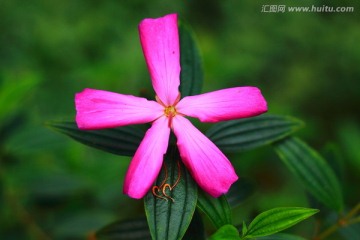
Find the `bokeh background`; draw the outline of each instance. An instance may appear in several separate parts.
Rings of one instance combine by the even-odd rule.
[[[132,200],[122,194],[122,183],[130,158],[117,156],[84,146],[46,128],[43,123],[53,120],[73,120],[75,115],[74,104],[74,94],[85,88],[92,88],[137,95],[141,93],[153,94],[138,38],[137,25],[143,18],[163,16],[168,13],[178,12],[182,20],[192,27],[202,54],[205,77],[203,92],[229,87],[250,85],[260,87],[268,102],[270,113],[294,116],[304,121],[307,126],[296,134],[301,137],[317,150],[323,150],[329,146],[341,155],[345,198],[349,207],[359,201],[360,143],[360,7],[358,1],[340,0],[265,1],[167,0],[98,1],[94,0],[60,1],[34,0],[0,0],[0,239],[83,239],[101,227],[117,219],[133,218],[144,214],[142,201]],[[238,223],[248,220],[260,211],[279,206],[309,206],[304,191],[296,180],[288,172],[269,146],[257,150],[229,156],[235,165],[240,176],[253,182],[255,186],[250,197],[234,213],[234,220]],[[277,4],[297,6],[353,6],[356,10],[352,13],[262,13],[263,4]],[[313,227],[302,223],[298,228],[300,233],[313,231]],[[200,129],[206,129],[208,125],[199,125]],[[211,231],[211,224],[205,223]]]

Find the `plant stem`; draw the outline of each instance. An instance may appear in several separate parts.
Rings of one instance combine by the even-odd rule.
[[[360,216],[357,217],[352,219],[348,221],[348,225],[353,224],[360,222]]]
[[[335,224],[331,226],[317,236],[313,238],[315,239],[313,240],[320,240],[324,239],[328,236],[335,232],[339,227],[339,225],[337,224]]]
[[[322,240],[329,236],[339,229],[339,228],[360,222],[360,216],[353,218],[352,217],[356,215],[360,210],[360,203],[358,203],[355,207],[350,210],[348,214],[344,217],[339,219],[334,225],[332,225],[316,236],[315,235],[314,240]]]
[[[345,217],[345,219],[349,219],[355,215],[357,214],[357,213],[360,209],[360,203],[359,203],[351,210],[350,211]]]

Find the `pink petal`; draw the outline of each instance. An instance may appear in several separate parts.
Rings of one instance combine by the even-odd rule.
[[[234,183],[238,178],[231,164],[224,154],[204,135],[185,118],[177,115],[173,120],[173,129],[177,139],[177,143],[182,160],[187,168],[188,168],[192,176],[201,188],[214,197],[218,197],[228,191],[232,183]]]
[[[168,121],[166,117],[162,117],[152,123],[152,127],[147,131],[145,136],[137,150],[131,162],[126,175],[124,185],[123,192],[133,198],[139,199],[145,196],[156,179],[160,171],[162,164],[164,155],[167,151],[170,129],[168,126]]]
[[[137,124],[150,122],[163,115],[163,107],[155,101],[149,101],[146,99],[133,96],[120,94],[106,91],[90,89],[86,89],[80,93],[77,93],[75,97],[75,103],[77,112],[76,119],[77,124],[80,129],[97,129],[117,127],[132,124]]]
[[[170,14],[161,18],[153,19],[144,19],[139,25],[140,40],[147,65],[150,73],[153,86],[156,93],[160,100],[168,106],[173,104],[179,94],[178,90],[180,82],[179,78],[180,74],[179,40],[177,20],[177,14]]]
[[[199,118],[202,122],[215,122],[250,117],[261,114],[267,111],[267,104],[259,89],[255,87],[238,87],[234,88],[230,88],[216,91],[194,96],[188,96],[182,99],[176,106],[178,112],[188,116]]]

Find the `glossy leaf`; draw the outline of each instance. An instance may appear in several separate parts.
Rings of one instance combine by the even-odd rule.
[[[258,240],[306,240],[305,238],[298,236],[290,234],[280,233],[276,233],[278,234],[274,234],[270,236],[262,237],[256,239]]]
[[[306,189],[318,200],[328,207],[335,210],[340,211],[343,207],[343,199],[342,194],[338,180],[335,174],[325,160],[314,150],[299,139],[291,137],[278,142],[274,145],[277,153],[289,169],[301,182]]]
[[[242,238],[240,238],[238,230],[232,225],[224,225],[213,234],[209,239],[210,240],[239,240]]]
[[[145,210],[151,234],[153,240],[158,240],[166,239],[171,240],[181,239],[184,235],[192,219],[196,207],[197,197],[197,186],[188,172],[182,163],[177,148],[174,146],[170,146],[168,152],[165,157],[165,163],[155,184],[161,189],[159,191],[155,190],[156,196],[150,191],[146,196],[144,200],[145,204]],[[162,191],[164,184],[168,184],[174,186],[179,176],[180,176],[180,180],[176,186],[170,191],[169,187],[164,190],[165,196]]]
[[[219,228],[224,225],[231,224],[232,224],[231,211],[225,195],[220,196],[219,198],[215,198],[206,193],[200,189],[199,190],[198,201],[197,205],[199,209],[207,215],[216,228]]]
[[[231,208],[234,208],[238,206],[247,199],[254,193],[255,188],[254,183],[253,183],[247,179],[241,178],[239,180],[234,183],[233,183],[228,192],[227,194],[226,192],[226,197],[227,201]]]
[[[244,239],[257,237],[266,236],[273,234],[288,228],[318,212],[319,211],[315,209],[292,207],[281,207],[279,208],[275,208],[264,212],[255,217],[255,219],[251,222],[246,231],[243,237]]]
[[[151,239],[149,228],[147,222],[145,218],[140,219],[126,220],[117,221],[99,230],[95,235],[97,240],[140,240]]]
[[[206,134],[221,150],[228,152],[236,152],[248,150],[272,143],[273,142],[281,139],[293,133],[301,127],[303,126],[303,122],[294,118],[290,117],[266,114],[257,117],[223,122],[216,124],[211,128],[210,128]]]
[[[203,79],[202,61],[195,41],[193,35],[187,26],[180,22],[179,30],[180,40],[180,57],[181,69],[180,80],[181,78],[180,89],[181,95],[182,97],[199,94],[201,91]]]
[[[46,124],[48,126],[56,131],[64,134],[86,145],[108,152],[119,155],[126,156],[133,156],[138,147],[145,134],[145,132],[134,126],[127,126],[118,128],[101,130],[79,130],[75,122],[50,122]]]

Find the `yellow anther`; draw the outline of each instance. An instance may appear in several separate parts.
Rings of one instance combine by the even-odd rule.
[[[164,112],[166,116],[171,118],[172,117],[173,117],[177,114],[176,109],[174,106],[169,106],[165,108],[164,111]]]

